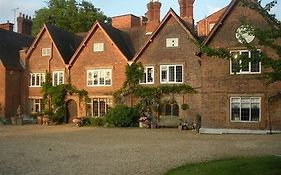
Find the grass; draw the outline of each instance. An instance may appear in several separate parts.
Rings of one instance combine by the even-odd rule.
[[[244,158],[238,158],[223,160],[217,160],[213,161],[187,165],[168,171],[165,175],[281,175],[281,157],[271,156],[265,156],[267,157]]]

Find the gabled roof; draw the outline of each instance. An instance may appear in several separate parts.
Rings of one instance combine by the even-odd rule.
[[[228,6],[227,6],[225,7],[224,7],[217,11],[204,18],[197,22],[197,24],[201,22],[206,20],[209,21],[209,20],[214,18],[219,17],[218,21],[223,14],[224,14],[227,9]]]
[[[88,33],[87,35],[81,43],[80,45],[74,54],[69,63],[69,66],[72,66],[76,60],[78,55],[82,50],[86,44],[88,42],[95,31],[96,28],[100,28],[105,34],[114,44],[116,47],[124,57],[127,60],[132,58],[133,56],[128,45],[130,43],[126,42],[126,38],[124,36],[128,35],[126,33],[119,30],[109,25],[101,23],[97,21],[98,22],[95,22],[91,29]]]
[[[17,33],[11,31],[3,30],[5,29],[0,29],[0,59],[3,64],[6,68],[18,69],[22,69],[22,67],[20,64],[20,56],[19,51],[24,48],[28,47],[32,44],[33,38],[30,36]]]
[[[239,0],[232,0],[228,6],[227,7],[224,13],[221,17],[220,19],[214,27],[203,43],[205,45],[207,45],[213,37],[217,31],[221,26],[226,18],[230,13],[234,7],[235,5],[238,1]]]
[[[40,40],[45,30],[48,34],[49,34],[50,38],[54,44],[55,47],[58,51],[62,59],[65,64],[68,64],[72,56],[78,47],[82,40],[82,36],[80,35],[75,35],[58,28],[52,25],[46,24],[45,24],[37,36],[36,40],[34,41],[27,54],[28,58],[34,49],[36,47],[35,46]]]
[[[157,28],[151,35],[147,40],[143,46],[141,48],[136,54],[133,59],[133,61],[137,61],[137,60],[139,57],[148,46],[156,35],[158,34],[160,30],[165,24],[169,19],[171,17],[173,17],[187,34],[188,35],[192,38],[197,40],[197,36],[195,35],[194,31],[191,30],[189,25],[181,18],[176,14],[172,8],[171,8],[166,15]]]

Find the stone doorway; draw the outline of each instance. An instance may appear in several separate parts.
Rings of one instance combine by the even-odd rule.
[[[77,118],[77,104],[74,100],[70,100],[67,102],[66,115],[66,123],[74,123],[71,121],[75,118]]]

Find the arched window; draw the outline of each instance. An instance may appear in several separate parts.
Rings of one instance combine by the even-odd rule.
[[[179,106],[176,102],[175,104],[172,104],[172,108],[171,112],[173,116],[179,116]]]
[[[165,115],[168,116],[166,115],[171,115],[172,113],[171,105],[169,103],[165,105]]]

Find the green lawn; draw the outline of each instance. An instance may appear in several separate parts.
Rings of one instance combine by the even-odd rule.
[[[281,175],[281,157],[269,156],[265,156],[267,157],[245,158],[239,158],[223,160],[217,160],[213,161],[187,165],[168,171],[165,175]]]

